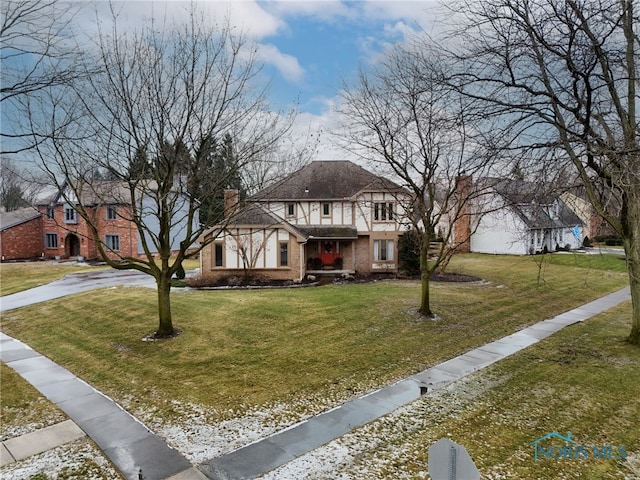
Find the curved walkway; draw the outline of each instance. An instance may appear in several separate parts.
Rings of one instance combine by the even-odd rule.
[[[388,386],[351,401],[242,448],[206,462],[196,470],[179,452],[173,449],[115,402],[63,368],[16,339],[0,333],[0,359],[12,368],[67,414],[98,446],[127,479],[164,480],[196,480],[205,478],[201,471],[212,480],[235,480],[256,478],[356,428],[379,418],[417,399],[431,390],[437,389],[502,359],[535,343],[572,324],[583,321],[630,299],[630,292],[628,287],[480,347]],[[94,281],[90,289],[88,283],[77,285],[70,294],[119,283],[112,276]],[[12,296],[2,298],[2,311],[17,308],[20,301],[10,302],[6,309],[5,300]],[[31,298],[41,302],[47,296],[43,293]],[[39,286],[40,292],[52,291]],[[132,284],[140,284],[131,277]]]

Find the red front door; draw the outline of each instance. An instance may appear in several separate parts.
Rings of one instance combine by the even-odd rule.
[[[340,246],[338,241],[323,241],[318,243],[318,256],[322,261],[324,265],[333,265],[335,260],[341,257],[339,249]]]

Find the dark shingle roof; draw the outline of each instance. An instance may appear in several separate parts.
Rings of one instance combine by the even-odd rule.
[[[291,200],[338,200],[352,197],[359,192],[364,190],[387,191],[397,191],[402,188],[392,181],[376,175],[349,161],[314,161],[280,181],[256,194],[254,199],[259,201],[272,200],[286,201]]]
[[[336,240],[339,239],[343,240],[352,239],[357,239],[358,237],[357,229],[354,227],[339,226],[325,225],[327,226],[320,225],[302,226],[296,225],[295,228],[303,234],[307,239],[311,238],[318,239],[332,239]]]
[[[487,178],[482,181],[503,197],[507,205],[512,208],[529,228],[550,228],[571,227],[584,224],[571,208],[566,205],[560,198],[559,193],[550,189],[543,183],[537,183],[518,180]],[[550,213],[551,205],[557,202],[558,206],[558,214],[552,217]]]
[[[275,215],[267,211],[258,204],[248,204],[245,208],[241,209],[238,213],[231,216],[228,222],[229,225],[249,225],[272,226],[284,223],[282,219]]]

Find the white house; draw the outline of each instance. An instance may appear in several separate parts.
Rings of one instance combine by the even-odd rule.
[[[542,185],[529,182],[506,179],[485,178],[480,180],[483,184],[483,194],[480,201],[476,202],[471,220],[470,251],[480,253],[525,255],[530,254],[555,251],[559,249],[574,249],[582,246],[584,223],[559,195],[544,190]]]

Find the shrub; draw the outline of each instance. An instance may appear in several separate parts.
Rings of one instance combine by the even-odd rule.
[[[420,244],[421,240],[419,232],[412,230],[400,236],[398,245],[399,251],[398,256],[400,269],[405,275],[414,276],[420,274]]]
[[[175,275],[177,279],[181,280],[185,279],[186,275],[186,273],[184,268],[182,264],[180,264],[177,270]]]
[[[586,237],[583,240],[583,247],[591,247],[592,245],[592,243],[588,236],[584,236]]]

